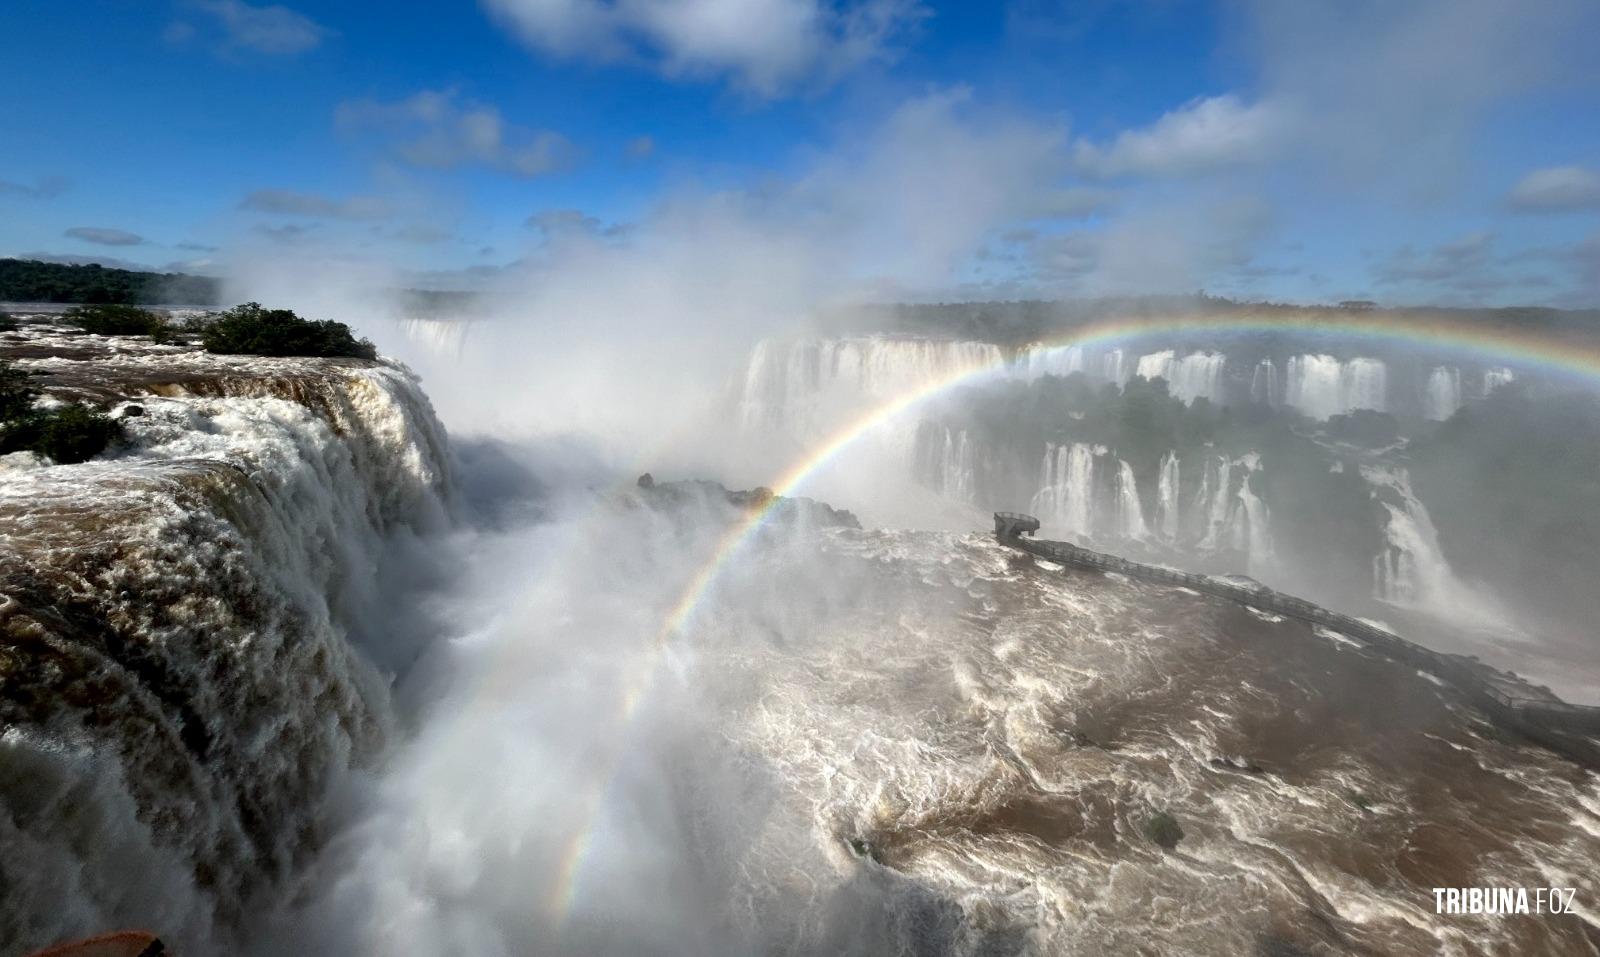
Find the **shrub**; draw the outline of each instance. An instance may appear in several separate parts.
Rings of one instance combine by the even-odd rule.
[[[1160,811],[1145,822],[1143,829],[1145,837],[1165,850],[1169,851],[1175,848],[1184,836],[1184,832],[1175,817],[1166,811]]]
[[[100,453],[113,440],[123,435],[123,425],[101,412],[81,404],[72,404],[47,410],[38,410],[8,422],[0,432],[0,453],[31,451],[61,464],[71,464],[85,461]]]
[[[204,348],[212,353],[278,356],[340,357],[375,359],[378,353],[370,341],[356,338],[346,324],[330,320],[314,321],[301,318],[288,309],[264,309],[259,303],[251,302],[212,315],[199,323]]]
[[[29,375],[25,372],[18,370],[8,361],[0,359],[0,422],[7,422],[31,413],[38,392],[29,385]]]
[[[147,335],[159,342],[171,339],[171,330],[164,318],[155,312],[128,305],[108,304],[78,306],[65,314],[66,321],[83,329],[91,334],[113,336]]]

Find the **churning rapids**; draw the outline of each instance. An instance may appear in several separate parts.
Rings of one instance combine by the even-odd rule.
[[[0,946],[7,952],[123,924],[157,928],[181,954],[615,954],[1594,953],[1600,942],[1593,862],[1600,858],[1600,790],[1592,773],[1491,729],[1449,689],[1335,635],[1179,589],[1025,563],[983,535],[832,527],[809,512],[764,526],[674,628],[674,612],[745,511],[711,486],[686,486],[667,498],[627,482],[518,483],[534,456],[448,445],[414,377],[398,365],[354,361],[233,359],[34,325],[4,344],[52,393],[141,406],[125,450],[81,466],[12,462],[0,478],[3,647],[0,654]],[[1432,887],[1577,887],[1576,914],[1533,918],[1435,915]],[[1183,840],[1165,852],[1143,833],[1159,811],[1180,822]]]

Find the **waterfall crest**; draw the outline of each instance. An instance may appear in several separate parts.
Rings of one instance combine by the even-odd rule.
[[[213,363],[210,375],[179,375],[136,396],[144,414],[125,420],[132,450],[81,465],[22,468],[0,485],[0,508],[12,533],[0,548],[0,575],[9,583],[0,610],[5,643],[20,652],[0,666],[0,857],[14,876],[0,905],[0,938],[25,948],[118,925],[157,926],[183,952],[207,952],[253,894],[284,880],[317,845],[315,806],[332,780],[376,755],[391,732],[387,680],[351,640],[359,617],[377,601],[372,573],[386,537],[399,529],[430,530],[445,522],[448,472],[446,437],[414,378],[399,367],[310,360],[266,360],[249,376],[250,359]],[[204,368],[209,359],[190,354],[169,362]]]
[[[1314,418],[1325,419],[1360,409],[1383,411],[1388,409],[1387,393],[1388,379],[1387,366],[1383,361],[1371,358],[1355,358],[1343,361],[1326,354],[1304,354],[1290,358],[1287,365],[1285,403]]]

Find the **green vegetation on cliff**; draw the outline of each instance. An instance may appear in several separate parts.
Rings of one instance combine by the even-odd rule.
[[[121,423],[99,411],[78,403],[46,408],[35,408],[34,401],[39,393],[28,383],[28,376],[8,362],[0,359],[0,454],[29,451],[61,464],[77,463],[93,458],[124,433]]]

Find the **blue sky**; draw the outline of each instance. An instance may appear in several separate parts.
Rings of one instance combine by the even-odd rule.
[[[1583,40],[1600,34],[1600,6],[1582,0],[1293,3],[1165,0],[948,4],[921,0],[501,0],[441,4],[298,0],[279,5],[233,0],[12,0],[0,13],[9,44],[0,91],[0,253],[227,272],[259,259],[357,263],[397,270],[403,281],[451,287],[538,265],[563,243],[716,248],[707,236],[755,237],[877,295],[949,299],[1195,290],[1291,300],[1600,305],[1600,74]]]

